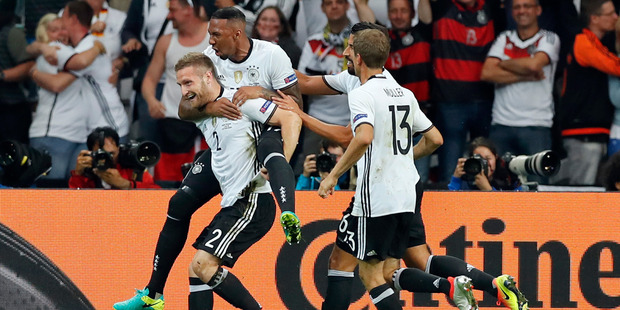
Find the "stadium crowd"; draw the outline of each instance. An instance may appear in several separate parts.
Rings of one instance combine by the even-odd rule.
[[[120,136],[119,143],[148,140],[159,144],[162,149],[161,161],[150,171],[156,183],[165,187],[178,187],[183,178],[181,167],[206,146],[200,132],[180,119],[176,110],[181,96],[169,72],[177,59],[189,50],[203,51],[209,36],[205,31],[210,15],[219,8],[233,6],[245,13],[247,36],[278,44],[290,58],[294,68],[304,75],[334,75],[348,68],[343,54],[353,24],[364,21],[385,25],[389,30],[391,49],[385,67],[401,85],[413,91],[423,110],[442,133],[445,141],[434,155],[415,161],[422,179],[430,188],[445,189],[453,177],[455,167],[475,137],[489,137],[497,148],[497,154],[528,155],[551,149],[562,157],[562,167],[557,175],[547,178],[527,177],[542,184],[602,186],[605,162],[620,150],[620,108],[618,104],[620,60],[616,55],[620,49],[619,0],[554,0],[352,0],[276,1],[226,0],[220,1],[188,0],[169,6],[167,0],[86,0],[92,18],[80,21],[75,13],[84,7],[67,7],[65,0],[0,0],[0,140],[15,140],[51,154],[53,171],[36,183],[37,187],[67,187],[76,155],[86,148],[86,139],[93,128],[111,126]],[[325,123],[345,125],[350,121],[346,94],[330,96],[310,94],[304,96],[303,112]],[[303,127],[297,149],[290,162],[296,176],[309,177],[304,168],[319,151],[321,136]],[[204,41],[191,37],[197,33]]]

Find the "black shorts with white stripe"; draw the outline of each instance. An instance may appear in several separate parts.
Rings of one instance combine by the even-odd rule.
[[[193,245],[196,249],[203,250],[221,259],[224,266],[232,267],[240,256],[242,254],[265,235],[270,230],[273,225],[275,217],[276,207],[273,197],[271,193],[261,193],[263,194],[252,193],[246,198],[237,201],[233,206],[222,208],[215,216],[211,222],[202,232]]]
[[[416,201],[415,212],[414,217],[410,226],[409,232],[409,236],[408,247],[412,247],[420,245],[426,244],[426,239],[425,228],[422,216],[421,209],[421,204],[423,193],[423,187],[422,182],[418,181],[416,185]]]
[[[360,217],[354,216],[349,213],[344,215],[338,227],[336,244],[340,248],[356,257],[357,259],[366,261],[372,259],[384,260],[388,257],[401,258],[408,246],[409,232],[414,216],[414,212],[405,212],[376,217]]]

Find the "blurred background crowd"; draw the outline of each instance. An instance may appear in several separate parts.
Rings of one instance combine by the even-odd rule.
[[[428,188],[462,189],[464,159],[477,154],[487,163],[485,175],[493,189],[500,190],[503,180],[492,180],[510,155],[533,155],[550,149],[563,161],[558,173],[549,176],[533,173],[520,181],[551,185],[603,186],[612,191],[620,187],[620,57],[619,0],[135,0],[84,0],[90,9],[65,0],[0,0],[0,141],[11,140],[50,155],[52,170],[36,182],[36,187],[68,187],[81,169],[80,158],[105,145],[107,137],[95,135],[103,126],[112,128],[119,137],[111,142],[121,149],[132,141],[153,141],[161,151],[157,165],[146,166],[149,180],[163,187],[177,187],[194,155],[207,146],[194,125],[178,119],[177,110],[181,95],[173,68],[177,58],[190,51],[203,51],[208,44],[208,19],[217,8],[234,6],[246,13],[248,36],[278,44],[288,54],[295,69],[307,75],[331,75],[347,69],[343,54],[352,24],[362,21],[375,22],[388,27],[392,50],[385,66],[400,84],[414,92],[422,109],[444,136],[444,145],[433,155],[415,163]],[[319,176],[314,161],[331,147],[329,141],[304,128],[291,166],[304,183],[299,189],[313,188],[311,175]],[[346,94],[331,96],[304,96],[304,112],[327,123],[346,125],[350,120]],[[475,152],[481,141],[485,153]],[[330,157],[337,160],[342,148]],[[519,183],[509,189],[520,189]]]

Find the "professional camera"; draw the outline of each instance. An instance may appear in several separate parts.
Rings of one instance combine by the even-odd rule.
[[[99,171],[103,171],[115,167],[112,153],[110,153],[106,151],[102,148],[99,149],[95,151],[91,151],[90,155],[92,158],[92,163],[93,161],[92,168],[98,169]]]
[[[465,172],[462,178],[468,181],[473,181],[478,174],[482,171],[484,171],[484,175],[488,175],[488,161],[479,154],[475,154],[468,158],[465,162],[463,167]]]
[[[119,147],[119,163],[122,167],[137,169],[144,169],[156,165],[161,157],[161,151],[157,144],[149,141],[139,142],[135,142],[131,142],[126,144],[121,144]]]
[[[507,153],[502,157],[508,165],[510,171],[518,176],[529,175],[535,175],[543,177],[547,177],[555,175],[559,170],[561,166],[561,161],[559,156],[554,152],[550,150],[546,150],[532,155],[523,155],[515,156],[509,153]]]
[[[39,151],[31,147],[14,140],[5,140],[0,143],[0,166],[5,174],[0,179],[3,185],[14,187],[30,187],[40,177],[46,174],[50,171],[52,166],[51,157],[48,153]]]
[[[325,172],[329,173],[334,167],[336,163],[336,155],[332,154],[328,152],[324,152],[316,155],[316,165],[318,172]]]
[[[131,142],[119,145],[119,152],[118,161],[121,166],[125,168],[130,168],[140,170],[153,166],[159,161],[161,153],[159,147],[155,143],[148,141],[143,142]],[[93,159],[93,163],[92,167],[102,171],[115,167],[112,153],[110,153],[101,148],[91,152],[91,156]]]

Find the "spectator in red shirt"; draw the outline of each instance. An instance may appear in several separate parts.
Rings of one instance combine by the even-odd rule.
[[[118,162],[119,152],[119,136],[117,132],[110,127],[99,127],[92,131],[87,138],[87,144],[88,150],[82,150],[77,158],[75,170],[71,171],[71,176],[69,183],[69,188],[93,188],[116,189],[149,188],[160,188],[160,186],[154,183],[153,178],[146,170],[141,171],[132,167],[124,167]],[[102,143],[104,151],[110,154],[109,165],[112,167],[107,169],[97,168],[95,166],[102,166],[106,160],[97,160],[93,168],[93,153],[101,149]]]

